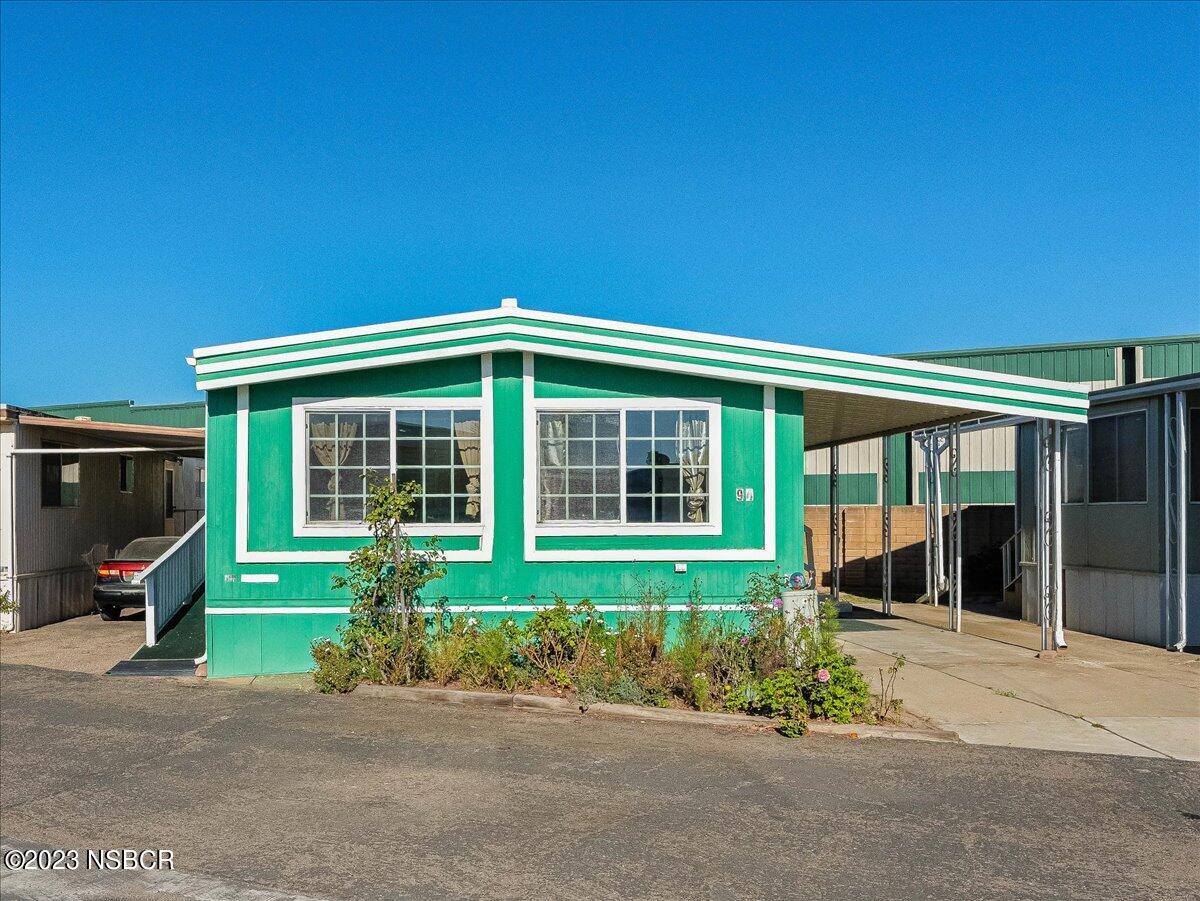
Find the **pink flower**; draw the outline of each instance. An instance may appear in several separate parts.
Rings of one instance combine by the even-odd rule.
[[[772,606],[776,609],[780,609],[783,605],[783,601],[782,597],[776,597],[772,602]]]
[[[827,669],[821,667],[817,672],[816,676],[818,681],[822,683],[826,683],[830,680],[830,675]]]
[[[739,639],[740,643],[742,647],[748,645],[749,640],[748,636],[743,636]]]

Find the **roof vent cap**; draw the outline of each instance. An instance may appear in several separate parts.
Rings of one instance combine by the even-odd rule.
[[[509,309],[518,308],[518,299],[514,297],[501,299],[501,309]]]

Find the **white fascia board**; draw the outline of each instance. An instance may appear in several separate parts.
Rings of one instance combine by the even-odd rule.
[[[802,364],[768,357],[749,356],[743,353],[713,350],[703,354],[706,360],[791,370],[842,378],[858,378],[918,388],[980,391],[995,397],[1021,401],[1029,399],[1028,392],[1002,388],[964,385],[956,382],[931,382],[916,375],[850,370],[843,367],[809,363]],[[360,353],[402,349],[431,343],[431,336],[421,335],[365,343],[342,349],[320,348],[289,352],[256,358],[252,361],[240,360],[198,365],[197,375],[234,371],[252,366],[268,366],[320,360],[341,352]],[[524,325],[514,327],[499,325],[486,325],[482,327],[455,331],[453,337],[463,340],[498,337],[516,330],[522,338],[554,340],[564,340],[564,332]],[[668,353],[687,356],[686,349],[633,338],[607,339],[605,346],[643,353]],[[974,379],[988,380],[986,376],[969,369],[957,375],[969,374]],[[671,368],[648,358],[646,368]],[[341,361],[353,370],[362,361]],[[587,341],[590,336],[571,336],[571,340]]]
[[[706,342],[749,350],[760,350],[817,356],[835,360],[878,366],[888,366],[936,375],[966,375],[1006,383],[1059,390],[1080,391],[1080,386],[1074,383],[957,367],[918,361],[707,333],[519,308],[500,307],[462,313],[420,318],[375,325],[303,334],[194,349],[193,358],[292,346],[317,341],[349,339],[394,331],[482,321],[497,318],[519,318],[571,326],[621,331],[640,336],[654,336]],[[241,366],[257,365],[249,361],[235,361]],[[328,356],[332,349],[326,348],[321,352]]]
[[[547,346],[531,341],[501,339],[476,345],[415,352],[355,361],[320,364],[308,367],[238,376],[198,383],[198,390],[204,390],[271,382],[358,369],[378,368],[400,364],[500,352],[519,352],[605,363],[640,369],[654,368],[653,362],[622,354]],[[804,391],[812,390],[886,398],[910,403],[959,408],[965,413],[980,412],[1024,415],[1073,422],[1086,422],[1087,399],[1057,398],[1022,398],[1034,402],[1049,402],[1078,408],[1076,413],[1046,413],[1022,404],[922,396],[902,391],[862,386],[838,385],[800,376],[756,376],[752,373],[697,363],[672,362],[670,371],[759,385],[772,385]],[[968,386],[953,385],[952,390],[970,390]],[[912,386],[935,390],[938,386]]]

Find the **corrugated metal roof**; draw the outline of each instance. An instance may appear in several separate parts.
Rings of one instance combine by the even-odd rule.
[[[131,400],[103,401],[35,406],[39,411],[66,418],[86,417],[96,421],[179,428],[203,428],[205,424],[205,403],[201,401],[140,405]]]

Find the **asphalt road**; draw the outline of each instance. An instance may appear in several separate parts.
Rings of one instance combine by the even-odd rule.
[[[1200,765],[1168,761],[885,740],[802,739],[674,726],[139,679],[119,679],[8,665],[0,668],[0,831],[7,842],[64,848],[166,848],[174,851],[173,874],[0,873],[4,897],[312,897],[338,899],[392,897],[1118,898],[1193,897],[1200,875]]]

